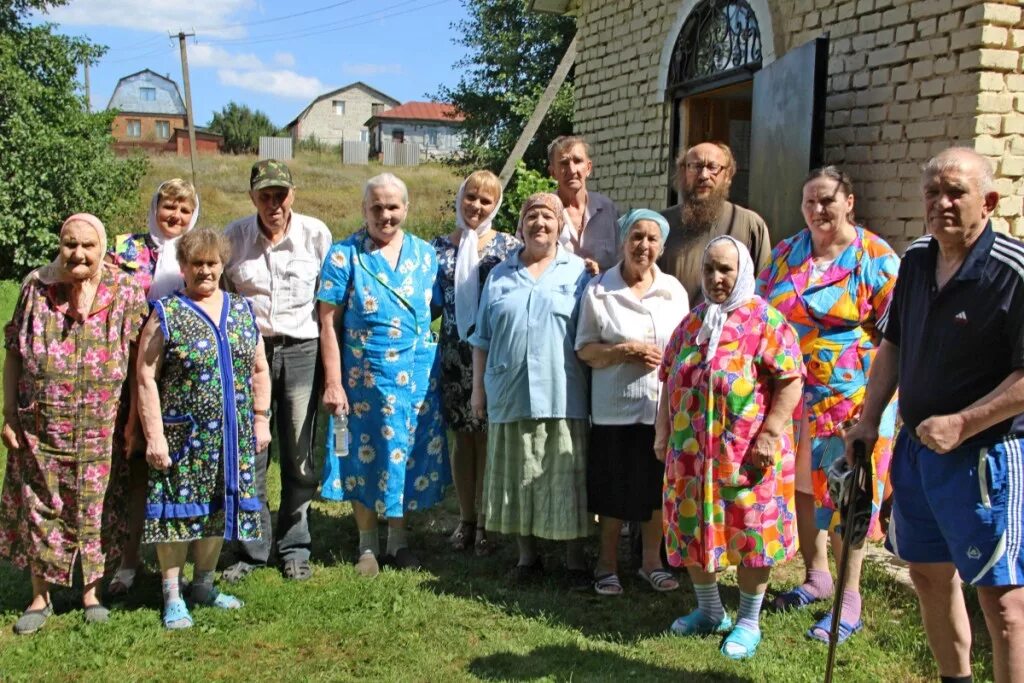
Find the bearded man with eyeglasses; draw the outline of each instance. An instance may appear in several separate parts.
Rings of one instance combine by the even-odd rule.
[[[679,155],[676,161],[676,181],[681,201],[661,213],[669,221],[670,232],[658,265],[665,272],[676,277],[686,288],[692,307],[703,300],[701,288],[701,266],[704,247],[713,238],[723,235],[730,235],[748,247],[757,273],[769,265],[771,248],[768,228],[763,218],[756,213],[727,201],[729,192],[736,169],[734,157],[729,147],[722,142],[706,142],[694,146]]]

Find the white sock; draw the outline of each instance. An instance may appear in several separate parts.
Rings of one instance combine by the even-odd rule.
[[[178,577],[171,579],[162,579],[162,590],[164,602],[166,604],[172,601],[180,599],[180,582]]]
[[[369,531],[359,531],[359,556],[369,551],[375,556],[379,555],[379,531],[375,528]]]
[[[723,620],[725,615],[724,607],[721,601],[719,589],[717,582],[713,582],[709,584],[693,584],[698,603],[698,608],[707,616],[712,620],[717,623]]]
[[[395,555],[400,549],[408,547],[407,536],[407,531],[405,527],[401,527],[389,526],[388,531],[387,543],[386,547],[388,555]]]

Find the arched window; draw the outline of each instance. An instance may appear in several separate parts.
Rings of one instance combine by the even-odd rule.
[[[688,16],[675,43],[669,67],[667,87],[670,96],[700,89],[704,85],[714,80],[718,85],[732,76],[747,78],[761,67],[762,57],[761,35],[754,11],[745,0],[703,0]]]

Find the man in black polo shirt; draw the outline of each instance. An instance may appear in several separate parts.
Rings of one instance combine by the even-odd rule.
[[[871,453],[881,414],[898,385],[900,411],[905,423],[896,443],[891,471],[894,501],[886,547],[909,562],[927,636],[943,681],[970,681],[970,626],[961,589],[961,578],[976,586],[993,644],[993,666],[996,682],[1022,679],[1024,669],[1024,471],[1024,243],[994,232],[988,219],[998,202],[989,162],[972,150],[952,147],[927,163],[922,178],[928,234],[910,245],[902,261],[881,345],[871,370],[861,422],[847,434],[848,458],[852,441],[862,440]]]

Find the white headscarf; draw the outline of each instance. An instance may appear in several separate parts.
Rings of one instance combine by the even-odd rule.
[[[500,194],[491,213],[473,230],[466,223],[462,211],[462,202],[468,178],[461,184],[455,199],[456,227],[462,232],[454,270],[455,313],[458,332],[461,339],[466,339],[469,335],[469,329],[476,319],[479,300],[479,259],[478,250],[479,238],[489,230],[502,204],[503,196]]]
[[[166,237],[157,223],[157,214],[162,190],[165,183],[161,183],[152,197],[148,218],[149,235],[158,248],[158,254],[149,291],[147,297],[151,302],[166,296],[183,287],[184,283],[177,257],[176,247],[181,235],[173,238]],[[199,214],[199,197],[196,193],[195,205],[191,218],[183,234],[189,232],[196,224]]]
[[[706,341],[708,345],[704,357],[707,361],[713,358],[717,348],[721,334],[730,312],[748,302],[755,294],[754,266],[748,248],[730,235],[714,237],[705,247],[702,262],[702,268],[707,259],[708,252],[713,245],[721,241],[730,241],[738,253],[738,275],[732,290],[726,299],[720,304],[713,303],[702,279],[702,291],[707,304],[707,308],[702,325],[697,336],[698,346]]]

